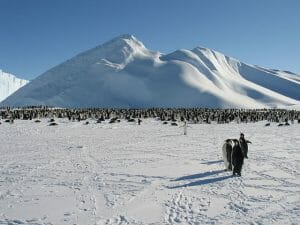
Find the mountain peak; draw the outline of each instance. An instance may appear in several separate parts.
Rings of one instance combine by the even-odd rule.
[[[78,73],[80,67],[85,66],[95,65],[95,64],[99,65],[104,63],[106,65],[115,65],[112,67],[123,67],[136,55],[143,55],[148,54],[148,50],[145,47],[142,42],[141,42],[136,38],[132,35],[128,34],[123,34],[112,39],[104,43],[86,51],[81,53],[74,57],[66,61],[73,67],[75,71],[75,67]]]
[[[131,58],[137,55],[146,55],[150,54],[148,49],[144,46],[144,44],[137,39],[137,38],[132,35],[128,34],[124,34],[117,37],[116,37],[100,46],[96,47],[93,51],[95,50],[98,56],[102,55],[105,59],[112,62],[113,63],[122,64],[126,65],[125,64],[131,60]],[[101,54],[100,55],[98,50],[100,50]]]
[[[145,47],[141,41],[140,41],[134,36],[130,34],[125,34],[118,36],[109,41],[104,44],[105,45],[115,46],[119,48],[123,46],[129,46],[133,48],[139,47],[144,48],[146,48]]]
[[[123,34],[121,35],[116,37],[115,39],[125,39],[136,40],[138,39],[134,36],[130,34]]]

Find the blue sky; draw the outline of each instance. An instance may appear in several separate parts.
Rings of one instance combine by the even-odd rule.
[[[217,50],[247,63],[278,69],[289,70],[300,74],[300,0],[164,0],[97,0],[0,0],[0,69],[10,72],[27,79],[32,79],[54,66],[70,58],[83,51],[103,43],[115,37],[125,33],[132,34],[145,44],[146,48],[166,53],[182,48],[191,49],[197,46],[203,46]]]

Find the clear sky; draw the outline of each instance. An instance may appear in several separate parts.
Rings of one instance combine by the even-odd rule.
[[[32,79],[54,66],[70,58],[83,51],[96,46],[122,34],[132,34],[145,44],[149,49],[166,53],[182,48],[191,49],[197,46],[203,46],[216,50],[245,62],[276,69],[289,70],[300,74],[300,0],[148,0],[25,0],[0,0],[0,69],[27,79]]]

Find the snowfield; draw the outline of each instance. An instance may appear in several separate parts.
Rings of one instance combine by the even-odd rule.
[[[51,127],[45,118],[38,122],[17,120],[12,124],[2,122],[0,129],[0,224],[153,224],[300,224],[300,155],[299,151],[300,141],[300,124],[296,123],[289,126],[279,127],[273,122],[269,128],[264,126],[265,122],[242,124],[233,123],[227,124],[189,124],[187,136],[183,135],[183,128],[178,126],[164,125],[159,121],[152,119],[143,120],[141,125],[124,121],[114,124],[103,123],[99,124],[92,120],[87,126],[83,122],[70,122],[64,119],[55,121],[60,125]],[[242,172],[242,177],[232,177],[230,172],[225,172],[221,154],[222,142],[228,138],[238,138],[240,132],[244,132],[246,138],[254,142],[249,147],[249,158],[245,162]]]

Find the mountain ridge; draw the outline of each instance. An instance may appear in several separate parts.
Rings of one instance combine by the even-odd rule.
[[[132,35],[126,34],[115,38],[103,44],[85,51],[47,71],[5,100],[0,104],[11,106],[40,105],[48,105],[62,107],[115,107],[119,108],[146,107],[209,107],[228,108],[232,107],[249,108],[285,107],[299,104],[300,97],[298,75],[251,65],[245,63],[216,51],[201,46],[190,50],[182,49],[166,54],[149,50],[136,38]]]

